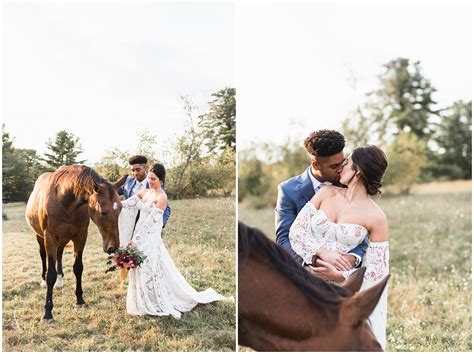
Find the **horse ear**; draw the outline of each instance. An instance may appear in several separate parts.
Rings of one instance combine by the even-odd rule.
[[[344,301],[340,311],[340,321],[345,324],[355,327],[362,323],[362,321],[368,318],[376,306],[387,284],[390,275],[387,275],[377,284],[345,300]]]
[[[99,191],[99,184],[95,181],[93,181],[93,191],[96,193],[100,192]]]
[[[128,177],[128,174],[124,174],[118,181],[112,183],[112,187],[116,190],[118,190],[125,182]]]
[[[363,282],[364,276],[366,269],[366,267],[361,267],[361,268],[355,271],[341,286],[341,287],[346,289],[346,290],[350,291],[351,295],[352,295],[359,291],[361,286]]]

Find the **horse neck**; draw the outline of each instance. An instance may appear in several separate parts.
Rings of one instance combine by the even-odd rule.
[[[338,350],[340,343],[338,323],[339,309],[333,309],[333,311],[322,311],[305,295],[303,291],[275,269],[265,256],[256,257],[251,255],[244,266],[239,269],[239,329],[239,343],[257,350],[268,351],[331,351]]]
[[[87,204],[87,209],[90,208],[88,200],[89,200],[90,194],[85,191],[81,191],[80,193],[75,192],[71,189],[67,189],[69,190],[62,192],[61,198],[63,206],[66,210],[67,214],[73,214],[77,212],[79,208],[84,208]]]
[[[338,315],[334,313],[333,318],[329,318],[305,295],[303,291],[275,269],[263,255],[259,256],[251,255],[248,259],[246,265],[239,270],[239,312],[255,320],[273,329],[277,333],[285,333],[291,336],[299,337],[316,330],[321,322],[332,324]]]

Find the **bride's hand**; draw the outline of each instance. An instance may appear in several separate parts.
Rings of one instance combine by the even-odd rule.
[[[341,271],[337,270],[335,266],[331,265],[331,264],[320,259],[318,259],[316,263],[317,263],[317,266],[308,266],[312,274],[321,278],[325,280],[343,281],[346,279],[345,278]]]
[[[320,259],[330,264],[340,271],[349,270],[352,268],[352,265],[344,255],[344,252],[336,250],[329,250],[324,248],[320,248],[316,253],[315,256]]]

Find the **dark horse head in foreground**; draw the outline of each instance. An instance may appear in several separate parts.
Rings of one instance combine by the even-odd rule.
[[[86,306],[84,301],[81,280],[83,270],[82,255],[87,237],[90,218],[97,225],[102,238],[102,244],[104,252],[112,253],[119,245],[118,217],[121,207],[118,197],[117,190],[125,180],[126,176],[115,183],[110,183],[89,167],[82,165],[64,166],[52,173],[44,173],[38,178],[28,201],[26,211],[26,220],[35,233],[39,245],[42,262],[42,286],[47,285],[47,294],[43,321],[48,322],[52,320],[53,301],[52,300],[53,286],[62,287],[62,256],[64,248],[69,241],[73,241],[75,258],[73,269],[76,279],[76,307],[82,307]],[[61,278],[61,285],[55,282]]]
[[[238,285],[238,343],[260,351],[383,351],[371,330],[367,319],[377,304],[388,280],[388,276],[372,288],[358,292],[362,284],[365,268],[358,270],[340,288],[312,275],[293,259],[283,248],[266,238],[262,232],[239,222],[238,233],[238,260],[239,264]]]

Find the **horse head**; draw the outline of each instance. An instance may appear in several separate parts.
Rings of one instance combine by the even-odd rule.
[[[301,267],[285,249],[271,241],[259,230],[239,222],[238,236],[239,286],[239,343],[259,351],[382,351],[382,347],[377,340],[368,321],[369,316],[376,306],[387,284],[388,276],[370,288],[360,291],[364,277],[365,267],[358,270],[341,286],[332,285],[319,278],[315,277]]]
[[[120,179],[113,183],[104,180],[103,182],[94,182],[93,187],[93,192],[88,199],[90,214],[91,218],[98,228],[103,240],[103,248],[104,252],[111,253],[119,246],[119,237],[118,218],[122,207],[119,198],[117,191],[122,186],[128,176],[126,175]]]
[[[368,319],[378,303],[381,296],[387,284],[390,275],[385,276],[379,283],[369,288],[359,292],[365,272],[365,268],[360,268],[341,286],[351,292],[350,296],[342,300],[339,312],[338,325],[336,330],[342,348],[351,348],[351,351],[384,351],[377,340],[369,324]]]

